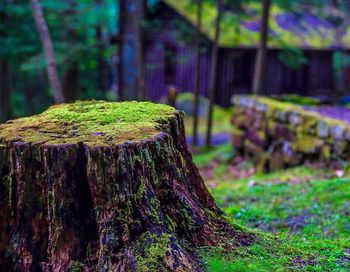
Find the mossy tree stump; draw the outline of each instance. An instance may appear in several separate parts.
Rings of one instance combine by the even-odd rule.
[[[79,102],[52,107],[41,115],[16,120],[0,125],[0,271],[145,271],[195,271],[200,270],[194,251],[195,247],[217,245],[236,234],[221,216],[219,210],[207,190],[186,146],[182,114],[168,106],[143,102],[108,103],[104,102]]]

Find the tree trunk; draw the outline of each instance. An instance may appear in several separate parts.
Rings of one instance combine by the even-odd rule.
[[[105,93],[108,89],[107,76],[107,69],[106,62],[104,57],[105,47],[105,43],[103,39],[103,26],[101,21],[99,20],[96,27],[96,34],[97,52],[97,83],[98,89],[101,93]],[[99,10],[101,10],[103,6],[103,0],[96,0],[96,5]]]
[[[72,102],[76,101],[79,97],[79,66],[77,52],[67,52],[68,57],[65,63],[65,67],[63,70],[63,87],[64,97],[66,102]],[[75,44],[78,42],[79,38],[77,30],[75,26],[77,18],[77,2],[74,0],[66,0],[67,5],[68,3],[67,9],[64,10],[63,15],[63,27],[67,30],[65,40],[70,43]]]
[[[42,82],[40,79],[40,74],[29,74],[25,75],[24,75],[22,80],[27,83],[22,86],[24,97],[24,102],[25,114],[27,115],[31,115],[35,113],[35,101],[34,96],[35,98],[35,93],[38,92],[40,93],[40,89],[39,89]],[[37,102],[36,102],[36,103],[40,104]],[[32,79],[34,78],[35,80]]]
[[[0,56],[0,123],[3,122],[7,121],[10,117],[10,80],[9,69],[10,69],[8,61],[5,58],[5,56]],[[0,24],[6,26],[9,20],[8,15],[6,12],[6,8],[7,8],[9,4],[6,0],[3,5],[4,5],[4,9],[3,10],[0,14]],[[0,29],[0,37],[6,36],[6,32],[3,28],[1,31]]]
[[[340,55],[340,62],[339,73],[337,79],[337,81],[335,85],[336,91],[334,96],[333,99],[337,99],[337,97],[348,94],[348,75],[347,71],[349,67],[348,66],[345,61],[347,56],[346,50],[343,44],[342,40],[344,31],[346,31],[347,26],[349,22],[347,21],[349,20],[344,20],[341,24],[337,25],[335,31],[335,39],[337,43],[338,49],[337,51]],[[341,10],[341,8],[337,0],[333,0],[332,5],[336,8]],[[343,11],[347,14],[348,10]]]
[[[218,84],[218,66],[219,48],[218,44],[220,35],[220,25],[223,5],[222,0],[217,0],[217,16],[215,24],[215,36],[212,49],[211,62],[210,87],[209,85],[209,100],[210,100],[209,104],[207,124],[207,128],[206,139],[205,143],[208,148],[211,144],[212,125],[213,113],[213,107],[214,107]]]
[[[44,17],[42,11],[40,4],[38,0],[30,0],[30,1],[37,30],[39,34],[43,48],[47,65],[47,72],[55,103],[61,103],[65,101],[60,81],[58,75],[57,69],[52,42],[48,28]]]
[[[125,0],[119,0],[118,3],[118,8],[119,6],[118,13],[118,44],[117,59],[118,63],[117,64],[118,82],[119,100],[122,101],[125,99],[124,88],[124,72],[123,74],[124,68],[123,64],[124,46],[124,39],[125,31],[126,19],[126,15],[127,9]]]
[[[67,64],[68,67],[66,69],[63,76],[64,89],[64,93],[65,101],[68,102],[72,102],[76,101],[79,97],[79,65],[77,61],[75,60],[69,60]]]
[[[144,52],[144,28],[145,12],[144,8],[145,8],[143,0],[134,0],[135,20],[136,47],[137,77],[137,89],[139,100],[145,100],[145,73]]]
[[[262,15],[260,31],[260,40],[256,58],[253,85],[253,93],[258,94],[262,93],[265,89],[266,68],[267,52],[268,25],[269,15],[271,0],[262,0]]]
[[[341,55],[340,62],[339,72],[336,84],[336,91],[333,95],[333,99],[335,99],[335,100],[340,96],[347,95],[348,93],[348,68],[349,68],[345,62],[344,59],[346,59],[348,55],[347,55],[345,50],[339,48],[338,53]]]
[[[9,67],[9,63],[5,60],[1,60],[0,58],[0,123],[9,120],[10,116],[10,88]]]
[[[53,107],[42,114],[31,118],[18,119],[0,126],[0,265],[4,271],[64,271],[75,268],[85,271],[200,271],[199,264],[194,251],[196,247],[219,245],[228,242],[235,246],[243,239],[247,244],[254,239],[253,235],[234,231],[223,218],[219,210],[207,190],[186,146],[182,114],[165,105],[133,102],[125,103],[89,102],[78,102]]]
[[[200,86],[200,50],[201,32],[201,28],[202,6],[202,0],[197,0],[197,8],[196,25],[195,48],[196,54],[195,52],[196,57],[195,62],[195,77],[194,88],[193,121],[193,133],[192,142],[193,146],[197,146],[198,142],[198,114],[199,108]]]

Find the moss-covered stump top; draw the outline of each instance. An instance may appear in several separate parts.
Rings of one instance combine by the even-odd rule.
[[[30,117],[22,118],[10,121],[4,124],[0,124],[0,143],[4,144],[8,142],[18,141],[36,144],[65,144],[82,142],[89,145],[107,145],[120,144],[126,142],[133,142],[152,137],[159,133],[161,129],[161,125],[167,123],[174,115],[175,109],[169,106],[147,102],[129,102],[79,101],[72,104],[64,104],[51,107],[41,114]]]

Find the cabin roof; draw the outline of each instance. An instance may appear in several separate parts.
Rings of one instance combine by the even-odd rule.
[[[287,11],[274,4],[272,4],[270,13],[268,47],[272,48],[289,48],[296,47],[304,49],[320,49],[333,50],[339,48],[350,49],[350,26],[343,27],[343,29],[337,28],[330,18],[334,18],[334,16],[322,17],[312,9],[304,10]],[[239,16],[232,11],[225,10],[221,24],[221,34],[219,44],[222,47],[255,47],[258,45],[260,24],[261,4],[257,3],[252,3],[243,7],[245,12],[245,16]],[[196,18],[196,6],[192,0],[162,0],[169,6],[195,26]],[[212,41],[214,36],[214,24],[217,12],[213,3],[203,1],[202,26],[202,33]],[[329,7],[327,11],[332,14],[336,12]]]

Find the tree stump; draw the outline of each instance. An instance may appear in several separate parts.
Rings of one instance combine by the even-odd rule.
[[[236,235],[223,218],[220,211],[209,194],[186,146],[182,114],[169,106],[144,102],[133,102],[113,103],[94,101],[54,106],[40,115],[10,121],[0,126],[0,271],[201,271],[194,249],[195,247],[217,245]]]

